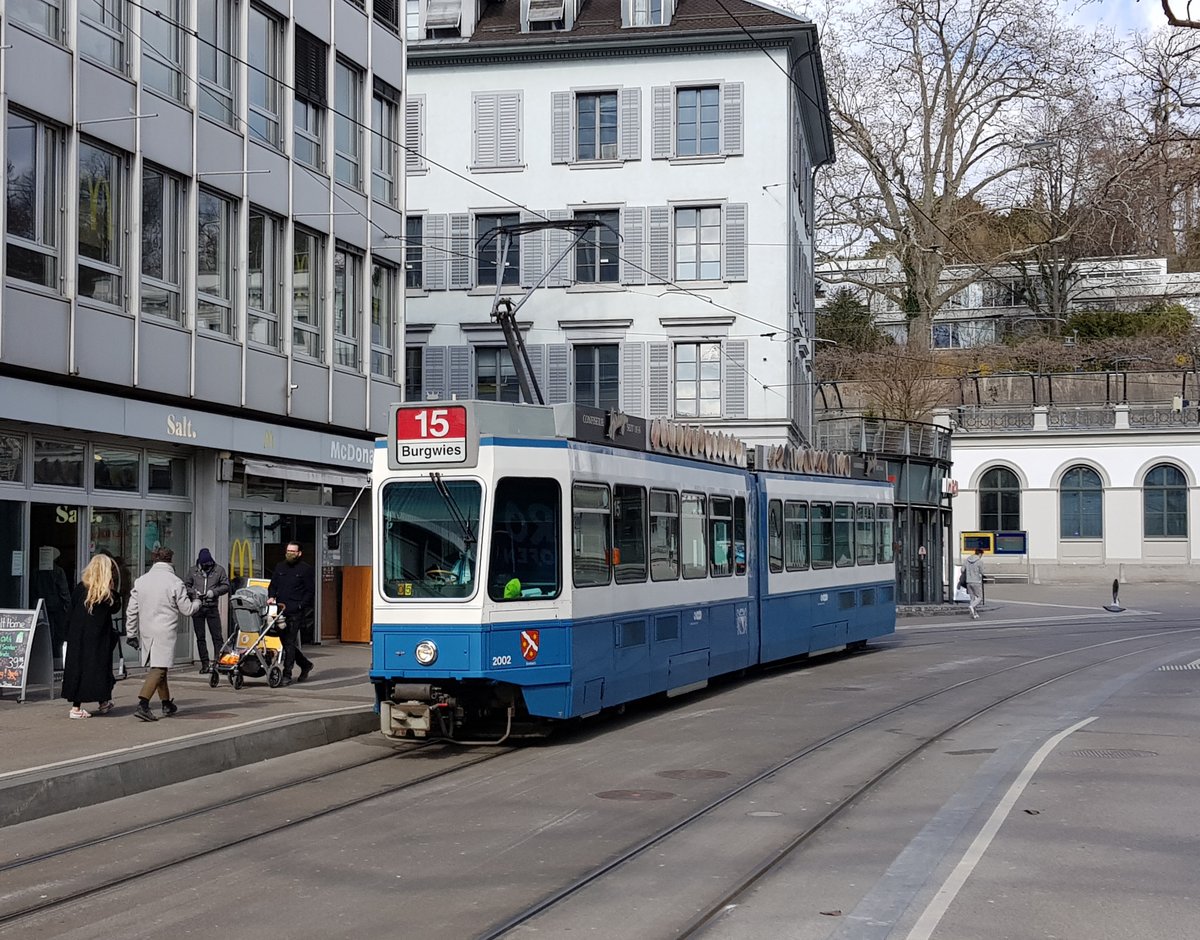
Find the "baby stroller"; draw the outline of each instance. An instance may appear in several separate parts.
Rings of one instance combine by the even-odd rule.
[[[209,685],[214,688],[218,686],[222,675],[227,675],[232,686],[240,690],[246,677],[257,678],[266,675],[269,687],[276,688],[283,682],[283,646],[281,638],[286,623],[280,605],[268,605],[267,593],[263,588],[249,587],[238,590],[230,597],[230,635],[214,661],[210,672]]]

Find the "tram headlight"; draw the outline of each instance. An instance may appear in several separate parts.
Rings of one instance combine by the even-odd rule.
[[[438,654],[437,646],[433,641],[425,640],[417,644],[414,653],[416,660],[422,665],[428,666],[434,663]]]

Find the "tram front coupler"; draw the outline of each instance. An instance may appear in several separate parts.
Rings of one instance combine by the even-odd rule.
[[[383,735],[393,738],[441,736],[450,738],[453,734],[455,706],[453,700],[444,693],[436,691],[429,684],[397,683],[393,688],[390,697],[380,702],[380,724]]]

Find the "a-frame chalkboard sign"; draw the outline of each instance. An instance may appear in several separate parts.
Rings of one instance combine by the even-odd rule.
[[[33,610],[0,609],[0,697],[10,690],[18,690],[18,701],[24,702],[30,690],[44,691],[51,700],[55,698],[52,644],[49,627],[41,600]]]

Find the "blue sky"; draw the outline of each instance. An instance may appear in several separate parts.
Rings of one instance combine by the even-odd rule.
[[[1088,26],[1107,25],[1119,34],[1137,30],[1150,30],[1167,26],[1160,0],[1086,0],[1081,0],[1073,17],[1079,24]],[[1174,0],[1173,8],[1178,12],[1184,8],[1187,0]]]

